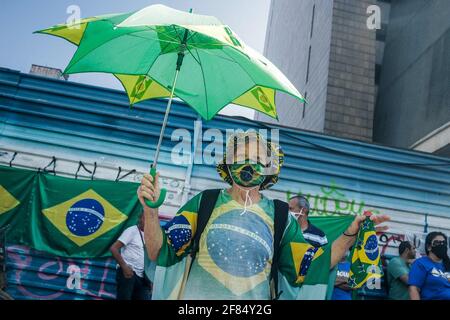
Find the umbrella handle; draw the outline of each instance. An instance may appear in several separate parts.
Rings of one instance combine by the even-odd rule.
[[[165,188],[161,188],[163,189],[160,189],[160,193],[159,198],[155,201],[153,201],[146,199],[145,200],[146,205],[150,207],[151,208],[156,208],[160,207],[163,203],[166,197],[167,190]],[[156,175],[156,168],[155,168],[152,166],[150,170],[150,174],[154,179]]]

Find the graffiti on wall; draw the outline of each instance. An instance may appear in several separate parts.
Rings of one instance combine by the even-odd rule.
[[[287,199],[290,199],[292,196],[299,195],[303,196],[308,199],[311,207],[310,212],[311,215],[331,215],[338,214],[361,215],[366,211],[370,211],[374,214],[381,214],[378,209],[367,207],[364,201],[358,201],[349,198],[335,182],[332,180],[329,186],[322,186],[320,189],[321,192],[316,194],[306,193],[302,193],[301,191],[295,192],[287,191]]]
[[[384,232],[379,234],[378,233],[379,245],[381,249],[381,255],[384,256],[386,252],[386,250],[390,247],[397,247],[399,246],[401,242],[405,240],[405,234],[403,234],[387,233]]]
[[[7,292],[16,299],[74,300],[75,299],[114,299],[116,295],[115,272],[115,263],[112,258],[100,259],[76,259],[56,257],[50,258],[37,251],[24,246],[8,246],[8,266],[7,275],[8,283]]]

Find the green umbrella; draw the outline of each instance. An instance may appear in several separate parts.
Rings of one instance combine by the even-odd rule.
[[[303,97],[286,77],[267,59],[243,43],[231,29],[214,17],[183,12],[161,5],[153,5],[130,14],[103,16],[82,20],[79,24],[83,30],[68,37],[61,34],[61,29],[68,33],[68,26],[58,26],[39,32],[58,35],[69,40],[75,37],[78,48],[64,72],[67,74],[89,72],[98,72],[111,73],[120,79],[125,88],[132,103],[158,96],[168,96],[169,98],[154,161],[151,170],[153,176],[156,172],[156,167],[165,128],[174,95],[195,109],[206,120],[210,120],[228,104],[233,103],[254,109],[277,119],[275,96],[276,91],[284,92],[304,101]],[[150,207],[159,207],[165,198],[166,190],[162,189],[160,198],[155,202],[148,202]]]

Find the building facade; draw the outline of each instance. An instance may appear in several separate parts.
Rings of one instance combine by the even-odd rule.
[[[444,0],[409,0],[407,1],[392,1],[390,18],[381,70],[374,125],[374,141],[396,147],[409,148],[450,156],[450,1]]]
[[[280,123],[287,126],[320,132],[336,136],[375,142],[381,144],[450,156],[450,18],[450,2],[446,0],[388,0],[368,1],[346,0],[307,0],[301,1],[273,0],[271,4],[265,50],[265,55],[277,65],[307,97],[308,104],[300,105],[292,98],[282,95],[276,96]],[[255,115],[258,120],[274,122],[266,116]],[[375,28],[369,25],[376,19]]]
[[[288,96],[278,95],[277,102],[280,123],[287,126],[326,133],[332,135],[372,142],[373,116],[375,97],[376,29],[369,29],[367,25],[369,7],[373,2],[366,0],[313,0],[303,1],[273,0],[271,4],[266,38],[265,55],[279,67],[302,93],[306,96],[308,103],[301,106]],[[257,115],[258,120],[271,121],[268,117]]]

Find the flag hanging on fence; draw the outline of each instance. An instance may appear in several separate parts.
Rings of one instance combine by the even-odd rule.
[[[55,176],[40,172],[0,166],[0,227],[10,225],[8,233],[8,243],[26,245],[57,256],[84,257],[92,258],[110,255],[109,248],[125,228],[137,222],[138,217],[142,210],[136,194],[138,183],[120,182],[101,180],[80,180]]]

